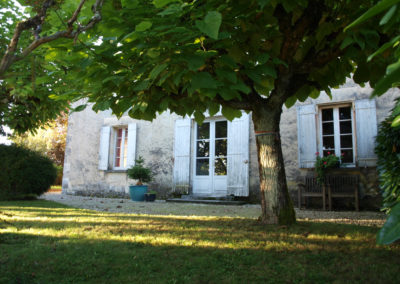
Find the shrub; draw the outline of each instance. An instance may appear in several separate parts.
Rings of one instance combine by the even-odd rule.
[[[152,173],[150,169],[143,166],[144,162],[143,158],[139,156],[139,159],[135,160],[135,165],[128,169],[127,174],[129,178],[137,180],[137,185],[142,185],[144,181],[145,183],[150,182],[152,179]]]
[[[380,124],[377,137],[376,138],[376,146],[375,151],[378,157],[377,168],[379,176],[379,183],[383,196],[383,210],[389,213],[392,207],[393,207],[400,202],[400,126],[394,127],[391,126],[393,116],[390,116]]]
[[[383,205],[382,209],[388,214],[388,219],[377,235],[377,244],[389,244],[400,239],[400,128],[398,116],[400,115],[400,99],[398,99],[396,106],[390,116],[380,124],[377,137],[376,138],[376,146],[375,151],[378,157],[377,168],[379,176],[379,184],[382,191],[383,199]]]
[[[57,170],[50,159],[39,154],[39,153],[14,145],[9,146],[5,145],[0,145],[0,200],[23,199],[29,196],[37,196],[47,191],[54,182],[57,176]]]

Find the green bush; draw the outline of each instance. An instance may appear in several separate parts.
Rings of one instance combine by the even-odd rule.
[[[47,191],[54,182],[57,176],[57,170],[50,159],[41,155],[37,152],[16,146],[0,145],[0,200],[24,199],[28,197],[37,196]]]
[[[397,100],[397,104],[392,113],[387,119],[380,124],[377,137],[376,138],[377,145],[375,151],[378,157],[378,166],[379,182],[383,197],[383,205],[382,209],[388,213],[388,219],[377,235],[377,244],[389,244],[400,239],[400,126],[398,122],[398,117],[400,113],[400,100]]]
[[[377,145],[375,151],[378,157],[377,168],[379,175],[379,182],[383,197],[383,210],[389,213],[392,207],[393,207],[400,202],[400,126],[394,127],[390,126],[394,117],[392,115],[380,124],[377,137],[376,138]]]

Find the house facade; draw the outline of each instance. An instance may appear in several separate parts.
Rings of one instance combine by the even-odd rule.
[[[259,198],[258,160],[254,132],[250,114],[243,113],[242,117],[229,122],[220,114],[208,118],[200,126],[191,117],[182,117],[166,112],[157,116],[153,122],[135,120],[125,115],[118,119],[108,111],[96,113],[87,107],[84,111],[70,114],[69,120],[65,158],[63,184],[63,193],[80,195],[121,196],[127,195],[129,185],[135,182],[127,178],[126,171],[140,155],[145,159],[145,164],[151,168],[154,173],[154,180],[149,184],[150,188],[158,192],[161,199],[178,194],[188,194],[207,197],[222,197],[231,195],[257,202]],[[332,100],[323,92],[318,99],[309,99],[289,109],[284,108],[281,119],[280,130],[288,184],[291,190],[296,190],[303,177],[311,172],[318,152],[322,155],[330,152],[342,157],[342,166],[362,176],[361,196],[376,196],[379,192],[377,185],[375,146],[374,140],[379,122],[389,115],[394,100],[398,95],[398,91],[392,90],[380,98],[370,99],[371,88],[367,87],[362,88],[350,81],[338,89],[332,90]]]

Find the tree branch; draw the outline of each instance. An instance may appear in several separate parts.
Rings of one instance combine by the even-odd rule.
[[[96,1],[92,8],[93,15],[86,25],[82,26],[78,25],[75,31],[73,25],[77,20],[79,14],[86,0],[82,0],[67,23],[67,29],[63,31],[59,31],[49,36],[43,37],[41,38],[38,33],[41,29],[41,25],[44,23],[48,9],[56,3],[52,0],[46,0],[43,4],[41,9],[36,16],[28,19],[17,24],[16,28],[15,28],[13,37],[0,63],[0,79],[4,78],[4,74],[13,63],[23,59],[27,56],[34,50],[43,44],[49,42],[62,38],[77,38],[79,34],[91,28],[102,19],[101,13],[103,4],[105,0],[96,0]],[[15,55],[16,49],[17,51],[18,42],[22,32],[29,29],[33,29],[35,32],[35,39],[29,46],[24,49],[19,56]]]

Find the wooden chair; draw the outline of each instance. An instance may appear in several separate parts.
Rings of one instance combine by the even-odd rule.
[[[305,177],[304,182],[304,184],[300,184],[298,188],[298,206],[300,210],[301,208],[301,202],[303,197],[320,197],[322,198],[323,210],[326,210],[326,196],[327,192],[326,187],[325,185],[321,186],[318,183],[316,178],[314,177]]]
[[[328,190],[328,194],[329,210],[332,210],[332,198],[355,198],[355,207],[356,211],[359,211],[359,176],[355,175],[343,175],[333,176],[327,175],[325,182],[327,186]]]

